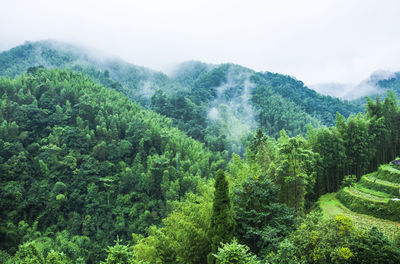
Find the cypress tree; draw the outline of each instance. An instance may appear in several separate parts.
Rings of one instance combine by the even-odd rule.
[[[215,181],[215,189],[213,205],[213,209],[209,231],[209,236],[211,244],[211,251],[207,258],[208,264],[212,264],[215,263],[215,258],[213,254],[217,253],[218,246],[222,243],[228,243],[233,237],[236,225],[232,204],[229,193],[229,184],[222,170],[218,170]]]

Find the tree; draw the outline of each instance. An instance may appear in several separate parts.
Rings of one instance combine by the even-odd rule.
[[[383,103],[378,96],[375,101],[368,98],[367,100],[366,115],[370,122],[370,134],[376,136],[373,145],[375,151],[376,151],[372,168],[376,169],[381,164],[386,163],[394,159],[398,155],[400,146],[399,147],[400,142],[399,131],[400,127],[399,116],[400,113],[399,104],[395,94],[393,91],[389,91]]]
[[[301,136],[289,138],[284,130],[282,130],[281,135],[278,141],[279,157],[269,169],[270,173],[274,180],[280,187],[280,197],[281,201],[290,207],[294,208],[297,213],[300,214],[304,211],[305,196],[310,192],[311,192],[315,182],[314,174],[315,174],[314,168],[315,156],[306,140]]]
[[[163,227],[158,227],[152,226],[147,229],[148,236],[144,237],[139,235],[134,235],[134,244],[133,249],[136,253],[136,259],[152,263],[176,263],[180,264],[193,263],[206,263],[207,256],[210,251],[210,245],[208,235],[212,209],[212,188],[210,184],[202,184],[197,188],[201,195],[197,195],[192,193],[187,194],[184,201],[174,202],[174,210],[167,217],[163,219]]]
[[[48,70],[39,68],[29,74],[24,74],[14,79],[0,78],[0,235],[0,248],[13,256],[21,244],[36,238],[56,239],[62,245],[78,236],[86,235],[90,241],[83,251],[75,251],[88,263],[98,263],[106,258],[104,249],[118,236],[127,241],[133,232],[144,234],[150,225],[159,224],[171,209],[174,201],[183,199],[187,192],[195,192],[199,182],[205,182],[206,177],[214,178],[217,168],[224,168],[226,163],[221,154],[209,151],[203,144],[188,137],[172,125],[172,120],[142,108],[121,94],[100,85],[81,74],[58,69]],[[187,232],[189,234],[202,239],[202,243],[196,243],[196,239],[187,238],[191,248],[200,245],[206,245],[201,253],[204,262],[209,251],[208,233],[209,221],[206,221],[202,232]],[[170,231],[181,238],[186,230],[199,230],[198,225],[183,217],[185,228],[181,233]],[[50,246],[52,250],[62,252],[76,264],[77,257],[71,247],[66,251]],[[63,230],[67,230],[71,238],[57,239]],[[30,226],[38,235],[33,236],[21,226]],[[186,254],[183,246],[178,250],[182,255]],[[186,105],[188,111],[181,112],[189,115],[190,106]]]
[[[314,195],[317,199],[321,195],[330,192],[336,192],[339,188],[344,175],[347,162],[346,155],[346,150],[343,144],[343,139],[341,135],[335,127],[328,128],[324,127],[318,129],[310,129],[307,134],[308,141],[311,146],[314,153],[318,153],[315,164],[316,176],[316,182],[314,190]]]
[[[229,183],[226,178],[225,174],[222,170],[218,170],[215,180],[215,188],[213,205],[213,209],[212,213],[210,226],[209,231],[209,237],[211,244],[211,252],[207,258],[207,263],[210,264],[215,263],[215,258],[213,254],[217,253],[217,249],[220,243],[226,243],[230,241],[233,237],[236,225],[232,204],[229,192]]]
[[[238,243],[236,239],[233,239],[233,241],[229,243],[223,243],[219,249],[218,250],[217,254],[213,255],[217,258],[216,263],[221,264],[260,264],[261,262],[257,260],[257,257],[250,252],[248,246],[244,245]]]
[[[46,249],[42,248],[34,242],[28,242],[21,245],[20,246],[14,257],[10,259],[7,263],[24,264],[71,264],[75,262],[73,262],[62,252],[55,251],[51,249],[45,254]],[[81,259],[74,263],[83,263]]]
[[[312,263],[316,264],[359,263],[388,263],[399,263],[400,255],[400,249],[375,228],[366,231],[359,229],[353,225],[351,218],[341,215],[336,216],[335,219],[325,219],[319,214],[312,213],[305,218],[297,230],[292,233],[286,240],[279,245],[278,253],[269,256],[272,263]]]
[[[128,246],[120,244],[121,240],[117,239],[116,243],[113,247],[109,246],[107,250],[106,249],[107,254],[107,258],[106,258],[105,262],[101,262],[101,264],[144,264],[148,262],[137,261],[135,258],[136,256],[135,252],[131,250]]]
[[[258,255],[267,253],[282,241],[294,228],[295,220],[295,215],[294,211],[283,204],[278,203],[278,196],[279,190],[271,181],[264,176],[259,177],[253,175],[243,182],[242,186],[234,190],[234,204],[237,226],[236,235],[240,243],[245,244],[250,247],[253,253]]]

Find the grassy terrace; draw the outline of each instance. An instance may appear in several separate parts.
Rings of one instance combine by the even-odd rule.
[[[330,193],[324,195],[320,197],[319,202],[319,206],[321,209],[324,216],[328,218],[333,218],[340,214],[348,216],[352,218],[354,222],[354,225],[359,227],[365,230],[373,227],[377,227],[380,231],[388,236],[388,237],[393,239],[396,233],[396,232],[400,232],[400,223],[388,220],[382,219],[367,215],[355,213],[345,207],[336,197],[336,193]]]
[[[368,195],[373,196],[379,199],[380,198],[384,198],[382,199],[388,198],[386,199],[396,198],[396,197],[392,195],[385,192],[379,191],[365,187],[359,184],[357,184],[352,188],[360,192],[361,192]]]
[[[378,197],[378,195],[375,194],[378,193],[379,193],[372,190],[364,189],[366,188],[360,189],[360,187],[349,187],[347,188],[346,188],[342,191],[346,191],[352,195],[357,197],[358,198],[371,201],[377,203],[387,203],[390,199],[391,198],[386,196],[388,195],[381,192]],[[385,197],[382,197],[382,195],[386,195]]]
[[[376,175],[377,178],[381,179],[395,183],[399,183],[400,181],[400,171],[396,168],[390,165],[391,164],[388,164],[380,166]]]
[[[398,189],[398,184],[381,179],[375,178],[375,173],[371,173],[373,174],[370,174],[363,176],[364,180],[366,181],[380,185],[382,185],[395,188]]]
[[[377,191],[383,192],[388,194],[392,197],[396,197],[398,195],[399,191],[399,187],[398,183],[394,183],[383,179],[380,179],[376,178],[376,173],[372,173],[372,174],[365,175],[363,176],[358,184],[366,188]]]

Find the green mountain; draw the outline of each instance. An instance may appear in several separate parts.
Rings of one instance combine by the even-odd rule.
[[[199,143],[172,126],[170,120],[151,111],[145,110],[121,94],[97,84],[80,73],[56,69],[50,70],[36,68],[14,79],[0,78],[0,224],[0,249],[14,253],[20,243],[40,237],[53,237],[59,234],[66,241],[91,241],[79,246],[91,253],[87,256],[89,263],[95,263],[104,258],[104,248],[117,238],[128,240],[133,232],[144,233],[146,228],[153,224],[160,224],[172,207],[172,203],[184,197],[187,192],[196,192],[198,185],[214,175],[218,168],[225,168],[226,161],[222,160],[218,153],[212,153]]]
[[[400,72],[395,72],[397,73],[392,73],[394,74],[389,77],[385,78],[382,78],[376,81],[376,85],[379,87],[385,92],[389,90],[393,90],[398,98],[400,98]],[[381,93],[380,93],[381,95],[383,94]]]
[[[285,129],[289,135],[305,134],[307,124],[316,126],[333,125],[337,111],[346,117],[352,113],[363,112],[363,107],[359,104],[355,104],[327,96],[323,96],[308,88],[300,81],[288,76],[267,72],[262,73],[237,65],[230,64],[212,65],[193,61],[180,64],[170,76],[125,62],[119,59],[102,57],[82,48],[54,41],[40,41],[38,42],[29,42],[5,52],[0,53],[0,75],[13,77],[26,71],[31,67],[40,66],[47,68],[67,68],[84,73],[100,83],[123,93],[141,105],[173,119],[173,124],[194,138],[206,143],[212,149],[218,151],[229,150],[230,152],[243,153],[250,134],[258,127],[262,127],[268,136],[278,137],[280,130]]]
[[[367,97],[374,99],[378,97],[383,101],[388,91],[392,90],[399,99],[400,97],[400,72],[383,72],[378,71],[374,73],[366,80],[357,85],[354,90],[363,90],[367,91],[363,93],[366,95],[352,101],[353,103],[358,104],[366,104],[367,100]]]
[[[359,105],[320,95],[292,77],[268,72],[259,72],[234,64],[211,65],[193,61],[180,64],[170,76],[132,65],[117,59],[103,58],[74,46],[48,41],[24,44],[0,55],[0,102],[0,244],[0,263],[197,263],[214,262],[210,252],[215,252],[216,261],[229,263],[238,259],[247,263],[399,263],[400,257],[398,222],[387,222],[387,228],[380,228],[390,239],[371,226],[352,223],[351,219],[335,212],[380,224],[390,220],[399,221],[399,204],[395,199],[400,172],[397,166],[384,165],[375,173],[366,175],[400,155],[400,109],[394,93],[389,91],[385,100],[368,100],[365,114],[350,115],[362,109]],[[320,196],[320,206],[325,216],[336,216],[331,220],[314,213],[304,216]],[[244,153],[247,145],[246,159],[228,152]],[[389,81],[387,87],[396,86],[396,80]],[[250,137],[256,127],[263,127],[255,135]],[[219,181],[214,182],[214,177],[219,168]],[[229,219],[220,213],[229,210]],[[329,193],[339,191],[337,197]],[[307,139],[301,136],[307,131]],[[374,216],[386,219],[378,221]]]
[[[142,104],[147,104],[153,91],[161,88],[166,91],[176,91],[176,84],[163,73],[157,72],[141,67],[130,64],[117,58],[104,56],[84,48],[69,44],[59,42],[52,40],[45,40],[47,41],[27,42],[23,45],[11,49],[0,54],[0,75],[14,77],[26,71],[31,67],[42,66],[46,68],[68,68],[77,71],[83,72],[102,84],[121,91],[136,101],[138,101]]]
[[[189,88],[189,92],[173,95],[169,97],[158,93],[152,102],[153,109],[160,112],[166,105],[173,109],[179,97],[190,100],[197,108],[202,118],[190,128],[198,127],[196,131],[206,131],[205,135],[215,122],[218,127],[226,127],[221,133],[233,139],[227,141],[236,143],[240,142],[240,136],[246,136],[245,132],[261,126],[268,136],[278,137],[280,130],[285,129],[289,135],[305,134],[307,123],[315,126],[328,125],[334,125],[337,111],[346,117],[353,113],[362,112],[364,107],[327,96],[323,96],[308,88],[301,82],[292,77],[268,72],[262,73],[237,65],[230,64],[212,65],[196,62],[189,62],[179,66],[172,78],[180,84]],[[175,113],[168,108],[163,114],[179,119],[181,112]]]

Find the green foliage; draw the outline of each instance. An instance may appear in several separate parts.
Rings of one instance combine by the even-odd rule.
[[[290,136],[294,136],[305,133],[308,124],[315,126],[322,125],[333,125],[337,111],[348,117],[352,113],[362,112],[360,107],[350,103],[341,101],[339,99],[320,95],[313,90],[309,89],[301,82],[289,76],[267,72],[263,74],[258,73],[253,76],[251,80],[257,84],[253,92],[252,102],[257,111],[257,119],[268,135],[278,137],[280,130],[285,129]]]
[[[372,173],[370,174],[364,175],[359,182],[359,184],[369,189],[389,194],[393,196],[397,196],[399,193],[399,185],[396,183],[391,182],[381,179],[377,179],[376,177],[376,173]]]
[[[358,180],[363,174],[367,172],[368,167],[371,156],[372,141],[375,139],[375,135],[369,133],[369,124],[368,120],[360,114],[356,116],[350,116],[346,124],[338,122],[337,126],[339,131],[345,139],[344,144],[346,151],[346,156],[349,164],[348,169],[350,174],[356,174]]]
[[[136,259],[136,255],[128,246],[119,244],[121,241],[117,239],[114,246],[109,246],[107,250],[107,257],[105,261],[106,262],[99,262],[102,264],[146,264],[146,262],[138,261]]]
[[[102,259],[109,263],[230,263],[259,263],[248,251],[265,256],[274,263],[360,263],[375,262],[390,263],[389,255],[398,263],[399,249],[374,229],[364,233],[356,229],[347,218],[340,217],[332,222],[317,221],[319,217],[308,217],[293,234],[294,214],[283,203],[292,208],[301,216],[321,194],[335,191],[354,182],[354,176],[362,181],[339,192],[338,198],[353,210],[399,221],[400,202],[389,200],[390,195],[396,195],[399,171],[390,165],[381,166],[373,178],[360,176],[399,156],[400,142],[400,109],[394,93],[389,92],[385,99],[367,100],[366,115],[350,115],[360,111],[360,106],[319,95],[294,78],[272,73],[258,73],[234,64],[210,65],[194,62],[183,64],[172,77],[115,60],[99,61],[70,46],[52,42],[29,43],[0,54],[0,75],[14,76],[24,73],[16,79],[0,78],[0,237],[0,258],[9,263],[98,263]],[[119,244],[104,250],[117,236],[126,241],[135,233],[133,246]],[[210,185],[217,169],[226,169],[227,159],[233,157],[227,175],[220,170],[215,179],[215,194]],[[381,81],[381,86],[396,87],[398,79]],[[250,131],[258,126],[264,128],[257,131],[254,140],[250,141]],[[129,100],[133,100],[171,119],[144,109]],[[211,151],[202,144],[188,137],[173,126],[177,127],[193,138],[202,141]],[[62,70],[47,70],[43,68],[69,68],[80,73]],[[249,143],[245,161],[233,152],[245,155],[245,145]],[[239,240],[230,242],[235,233]],[[320,125],[334,125],[336,116],[336,125],[329,128]],[[301,136],[307,129],[307,140]],[[229,180],[234,193],[230,195]],[[211,109],[218,115],[211,117]]]
[[[385,164],[380,166],[376,174],[375,175],[376,178],[384,180],[391,182],[396,183],[400,182],[400,170],[397,169],[392,166],[393,165],[387,164]]]
[[[0,263],[2,264],[6,263],[10,260],[11,256],[6,252],[4,251],[0,251]]]
[[[229,192],[229,183],[223,171],[220,169],[217,173],[215,180],[215,190],[209,232],[208,236],[210,240],[211,244],[211,254],[217,252],[217,249],[220,243],[226,243],[230,241],[233,237],[235,231],[236,225],[234,213],[232,206],[231,198]],[[212,256],[208,256],[207,261],[209,263],[214,263],[215,261]]]
[[[265,177],[252,176],[242,183],[241,187],[234,190],[234,206],[236,214],[236,218],[237,226],[236,235],[240,242],[250,247],[253,252],[258,255],[263,255],[275,248],[276,245],[292,231],[294,230],[295,218],[294,211],[282,204],[278,203],[278,189],[272,182]]]
[[[14,261],[17,263],[30,263],[29,261],[33,261],[32,263],[86,263],[89,259],[89,254],[90,242],[89,238],[81,236],[71,236],[66,230],[55,235],[55,238],[51,238],[41,234],[32,234],[28,226],[28,231],[25,231],[27,236],[24,237],[23,241],[29,241],[20,244],[14,257],[10,258],[10,261]],[[19,228],[21,231],[23,228],[23,223],[20,223]]]
[[[346,207],[355,212],[370,215],[377,217],[391,220],[395,221],[399,221],[400,219],[398,212],[400,212],[400,201],[393,201],[388,198],[381,198],[374,195],[369,195],[366,193],[352,189],[346,187],[338,192],[338,198]]]
[[[399,170],[393,165],[388,164],[380,166],[379,171],[363,176],[359,183],[354,184],[350,187],[341,189],[337,196],[339,200],[351,210],[360,213],[370,215],[381,218],[388,219],[395,221],[399,221],[398,213],[400,210],[400,203],[395,199],[391,199],[398,197],[399,188],[397,179],[399,175]]]
[[[376,170],[380,164],[387,163],[395,158],[398,154],[400,143],[399,133],[400,125],[399,118],[400,110],[397,98],[393,91],[388,91],[383,103],[378,96],[375,101],[368,99],[366,114],[370,121],[370,133],[376,136],[372,146],[375,153],[372,164]]]
[[[55,251],[52,248],[48,253],[43,253],[44,249],[38,245],[34,242],[28,242],[21,245],[13,258],[9,259],[6,263],[25,264],[65,264],[80,263],[84,263],[82,259],[78,259],[74,262],[66,256],[63,252]]]
[[[71,237],[84,236],[90,239],[89,256],[83,255],[92,264],[104,258],[104,248],[118,236],[128,240],[133,232],[145,233],[146,226],[161,224],[161,220],[170,212],[172,203],[184,197],[187,192],[195,192],[199,184],[207,178],[212,178],[215,170],[226,167],[221,154],[210,152],[200,143],[188,137],[171,125],[171,120],[141,108],[119,93],[98,85],[82,75],[68,71],[37,68],[15,79],[0,78],[0,172],[1,176],[0,217],[0,248],[14,255],[19,244],[44,236],[55,239],[57,234],[66,229]]]
[[[296,257],[296,252],[297,250],[296,245],[294,245],[292,241],[286,239],[279,244],[279,248],[278,249],[277,254],[272,254],[272,253],[267,257],[269,261],[266,263],[287,264],[285,263],[296,264],[305,263],[307,262],[303,262]]]
[[[398,263],[400,256],[400,249],[391,242],[381,233],[377,229],[373,228],[365,232],[356,228],[352,223],[351,219],[347,217],[339,215],[333,220],[325,220],[317,215],[309,215],[294,233],[290,235],[287,241],[281,243],[277,254],[271,254],[269,257],[272,263]]]
[[[0,54],[0,74],[13,77],[28,70],[30,74],[35,74],[39,64],[47,68],[66,68],[83,73],[99,83],[124,94],[138,103],[172,119],[174,125],[192,137],[206,143],[210,149],[218,151],[228,150],[229,154],[233,152],[244,155],[246,138],[251,129],[261,125],[269,136],[278,137],[280,130],[285,129],[290,136],[305,134],[307,124],[318,125],[333,125],[337,111],[345,116],[362,111],[361,105],[356,105],[326,96],[322,96],[304,86],[302,82],[288,76],[270,73],[257,73],[247,68],[232,64],[212,65],[192,61],[181,64],[170,77],[158,72],[129,64],[120,60],[103,60],[97,59],[86,51],[70,45],[53,41],[41,41],[39,42],[29,42]],[[222,104],[226,106],[230,115],[216,122],[207,116],[210,110]]]
[[[314,152],[318,154],[315,167],[316,177],[316,184],[314,189],[315,197],[316,198],[325,193],[338,191],[345,175],[356,175],[358,181],[363,174],[375,171],[382,164],[387,163],[396,157],[400,140],[399,133],[400,125],[398,121],[400,112],[397,99],[393,93],[389,92],[383,102],[378,97],[375,102],[369,98],[365,115],[352,115],[346,120],[344,116],[338,114],[336,118],[336,123],[335,127],[317,129],[309,127],[307,134],[307,138]],[[389,166],[383,166],[379,170],[375,177],[379,179],[386,174],[391,175],[387,179],[391,181],[398,181],[399,177]],[[382,174],[381,171],[390,170]]]
[[[273,180],[280,187],[280,201],[295,209],[296,213],[301,214],[304,209],[306,195],[311,192],[315,182],[314,174],[315,174],[314,166],[315,160],[315,154],[313,153],[309,144],[303,137],[299,136],[292,138],[288,137],[285,131],[281,131],[281,135],[278,140],[279,156],[269,168],[269,173]]]
[[[378,81],[377,84],[380,87],[388,91],[392,90],[396,95],[398,97],[400,94],[400,81],[399,83],[400,77],[400,72],[399,74],[398,72],[393,74],[395,75],[387,79],[383,79]]]
[[[356,175],[345,175],[343,179],[340,187],[342,188],[346,187],[350,187],[354,185],[357,181],[357,179]]]
[[[315,153],[319,153],[316,159],[315,169],[316,173],[316,182],[314,190],[315,194],[317,197],[324,193],[337,191],[343,178],[347,162],[344,143],[343,144],[344,139],[337,129],[336,127],[328,128],[322,127],[324,128],[318,129],[308,128],[307,137],[312,148]]]
[[[250,252],[248,247],[244,245],[238,243],[236,239],[233,239],[232,242],[228,243],[222,243],[221,247],[218,248],[218,250],[217,254],[214,254],[216,261],[217,264],[229,264],[233,263],[242,264],[255,264],[262,263],[256,259],[258,258]]]
[[[136,260],[146,261],[150,263],[206,263],[206,257],[210,250],[208,232],[212,209],[212,188],[208,185],[200,185],[199,188],[200,195],[188,194],[185,200],[174,204],[174,211],[163,220],[164,226],[159,228],[153,226],[147,230],[148,236],[144,237],[138,235],[134,235],[134,244],[133,249],[137,254]]]
[[[376,227],[373,227],[361,236],[361,239],[353,240],[350,246],[353,250],[355,257],[360,260],[358,263],[396,263],[400,261],[400,248],[387,239],[388,238],[378,231]]]
[[[196,61],[187,61],[189,62],[184,62],[178,65],[178,66],[175,70],[172,75],[175,80],[182,85],[188,87],[193,86],[195,81],[203,74],[205,74],[210,70],[214,67],[213,66],[203,63]]]
[[[397,233],[394,239],[394,242],[396,246],[400,248],[400,233]]]

